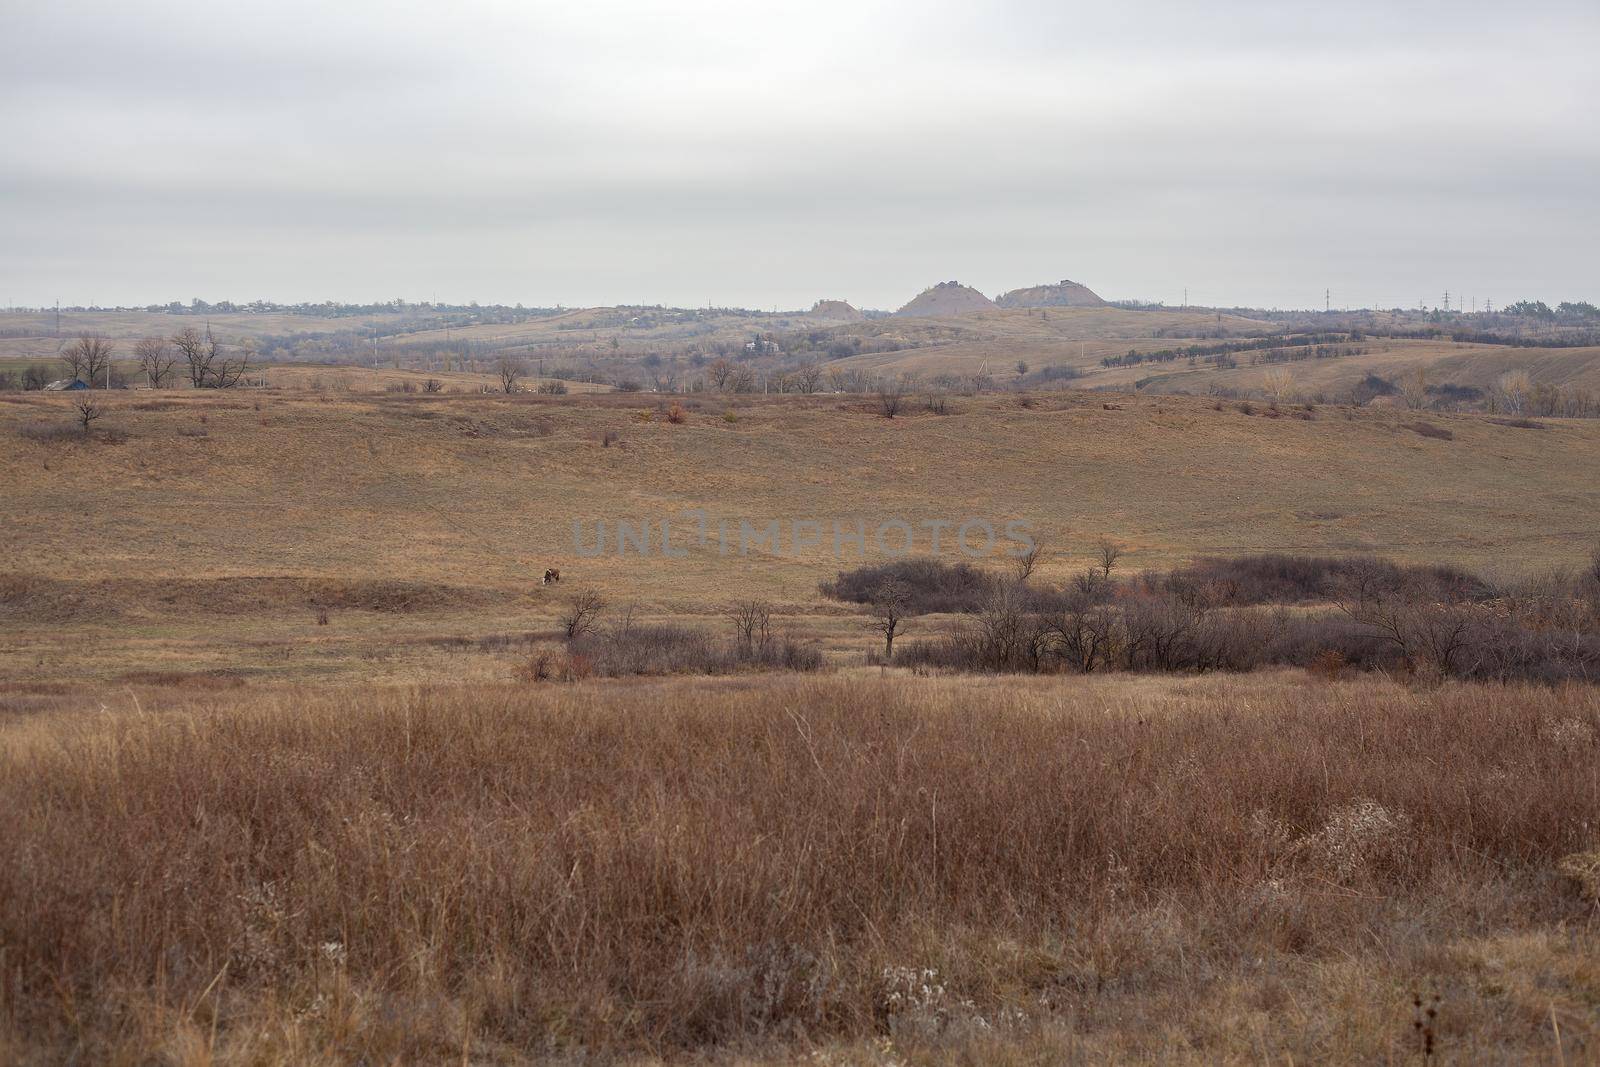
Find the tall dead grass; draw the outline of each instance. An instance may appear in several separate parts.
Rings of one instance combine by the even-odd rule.
[[[1545,1004],[1484,992],[1456,941],[1562,929],[1570,952],[1593,953],[1593,905],[1559,873],[1561,858],[1595,846],[1600,820],[1600,697],[1595,689],[1444,686],[1422,693],[1376,680],[1308,685],[1295,676],[1165,680],[935,679],[851,676],[324,693],[219,695],[206,711],[33,718],[0,737],[0,1060],[378,1062],[794,1049],[878,1037],[906,1048],[1065,1032],[1111,1060],[1205,1052],[1199,1059],[1257,1059],[1266,1046],[1297,1058],[1374,1058],[1403,1048],[1406,975],[1458,976],[1438,1038],[1446,1052],[1509,1055],[1550,1047],[1546,1014],[1560,1010],[1568,1041],[1595,1030],[1580,1005],[1600,981],[1554,948]],[[1318,1007],[1305,1025],[1261,1035],[1259,1012],[1288,998]],[[1347,965],[1382,977],[1337,988],[1329,975]]]

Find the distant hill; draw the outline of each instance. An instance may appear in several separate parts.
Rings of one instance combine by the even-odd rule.
[[[996,306],[993,301],[974,289],[952,280],[940,283],[924,291],[893,314],[904,317],[952,317],[992,309]]]
[[[1056,284],[1037,286],[1013,290],[999,296],[996,301],[997,306],[1004,308],[1080,307],[1097,307],[1106,306],[1106,302],[1092,291],[1080,283],[1065,279]]]
[[[846,301],[840,300],[818,300],[807,313],[807,317],[835,320],[857,321],[866,318],[864,314]]]

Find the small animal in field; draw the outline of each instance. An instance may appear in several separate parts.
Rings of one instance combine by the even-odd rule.
[[[547,585],[556,582],[560,582],[561,576],[559,569],[550,568],[545,571],[543,577],[543,584]]]

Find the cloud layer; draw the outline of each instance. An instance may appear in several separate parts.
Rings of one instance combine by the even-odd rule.
[[[1071,275],[1109,296],[1286,306],[1320,305],[1325,286],[1337,304],[1389,306],[1427,299],[1600,298],[1600,167],[1591,103],[1600,95],[1600,7],[1587,3],[1474,4],[1076,3],[637,3],[203,3],[138,0],[32,6],[11,12],[0,54],[0,301],[138,303],[178,299],[472,299],[541,305],[634,302],[800,307],[823,295],[894,307],[928,283],[955,276],[990,293]]]

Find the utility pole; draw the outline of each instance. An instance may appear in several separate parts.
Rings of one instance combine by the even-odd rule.
[[[1331,288],[1325,288],[1325,314],[1331,310]]]

